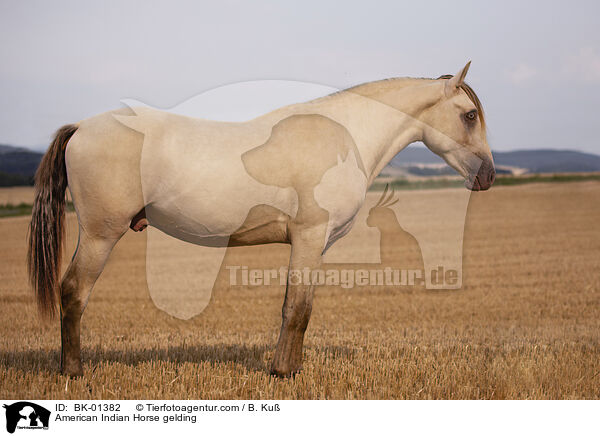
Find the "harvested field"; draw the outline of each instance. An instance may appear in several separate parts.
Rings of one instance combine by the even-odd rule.
[[[282,245],[228,249],[209,308],[189,321],[178,320],[156,308],[149,295],[146,280],[146,233],[129,233],[119,242],[92,294],[83,319],[82,340],[85,377],[68,381],[59,373],[60,337],[59,322],[40,322],[27,282],[25,260],[28,217],[0,218],[0,398],[95,399],[515,399],[600,399],[600,181],[503,186],[471,195],[464,236],[463,289],[456,291],[432,291],[381,287],[349,289],[330,287],[317,290],[311,322],[306,336],[304,371],[293,379],[280,380],[267,375],[279,330],[284,288],[275,285],[265,288],[229,287],[227,265],[284,265],[290,248]],[[444,202],[454,190],[399,192],[400,201],[417,202],[426,194],[429,202]],[[32,201],[27,187],[19,191],[0,190],[0,201]],[[75,214],[70,213],[66,265],[77,239]],[[415,221],[433,224],[443,218],[415,209]],[[375,202],[380,194],[369,193]],[[173,273],[174,284],[181,277]]]

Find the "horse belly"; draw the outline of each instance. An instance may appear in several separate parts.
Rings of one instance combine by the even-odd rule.
[[[205,195],[201,192],[188,195],[180,195],[159,201],[155,201],[146,206],[146,218],[150,225],[174,237],[194,244],[207,246],[252,245],[276,242],[287,242],[287,224],[291,213],[297,206],[294,207],[295,198],[277,188],[270,188],[245,192],[233,191],[219,195]]]

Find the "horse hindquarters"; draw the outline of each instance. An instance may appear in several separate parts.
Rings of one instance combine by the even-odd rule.
[[[69,188],[79,221],[79,242],[75,253],[60,285],[61,322],[62,351],[61,356],[62,373],[76,377],[83,373],[80,352],[80,321],[95,282],[101,273],[113,247],[126,232],[133,217],[144,206],[139,173],[139,158],[142,138],[122,125],[109,114],[104,114],[82,122],[77,132],[69,142],[66,152],[66,167]]]

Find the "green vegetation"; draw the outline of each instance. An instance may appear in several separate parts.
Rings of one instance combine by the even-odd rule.
[[[409,190],[432,189],[440,189],[460,187],[464,186],[464,181],[459,179],[452,179],[440,178],[438,179],[427,179],[410,181],[406,179],[398,179],[394,180],[389,183],[390,187],[396,190]],[[371,191],[376,191],[383,190],[387,183],[376,182],[370,188]]]
[[[32,205],[27,203],[22,202],[16,205],[10,204],[6,204],[0,205],[0,218],[6,217],[27,215],[31,214],[32,209]],[[74,211],[73,203],[68,202],[66,206],[66,211]]]
[[[512,176],[499,176],[495,182],[495,185],[500,186],[509,186],[533,183],[553,183],[591,181],[600,181],[600,174],[596,173],[594,174],[550,174],[546,175],[542,174],[538,174],[530,176],[522,176],[518,177]]]
[[[0,205],[0,217],[17,216],[22,215],[26,215],[30,214],[32,209],[32,205],[23,202],[15,206],[11,204]]]
[[[600,181],[600,173],[592,174],[540,174],[521,176],[502,175],[497,177],[494,186],[514,186],[533,183],[558,183],[571,182],[594,181]],[[396,190],[440,189],[462,187],[465,182],[461,179],[450,179],[442,178],[418,180],[409,181],[409,180],[400,178],[389,182],[390,187]],[[386,183],[376,181],[370,188],[371,191],[379,191],[384,189]]]

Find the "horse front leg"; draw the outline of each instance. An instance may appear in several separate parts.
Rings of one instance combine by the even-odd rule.
[[[310,283],[311,273],[321,266],[324,234],[324,229],[314,229],[299,234],[292,238],[292,246],[290,264],[287,281],[286,293],[282,311],[282,324],[279,338],[271,368],[271,374],[281,377],[288,377],[300,372],[302,368],[304,335],[310,319],[315,286]]]

